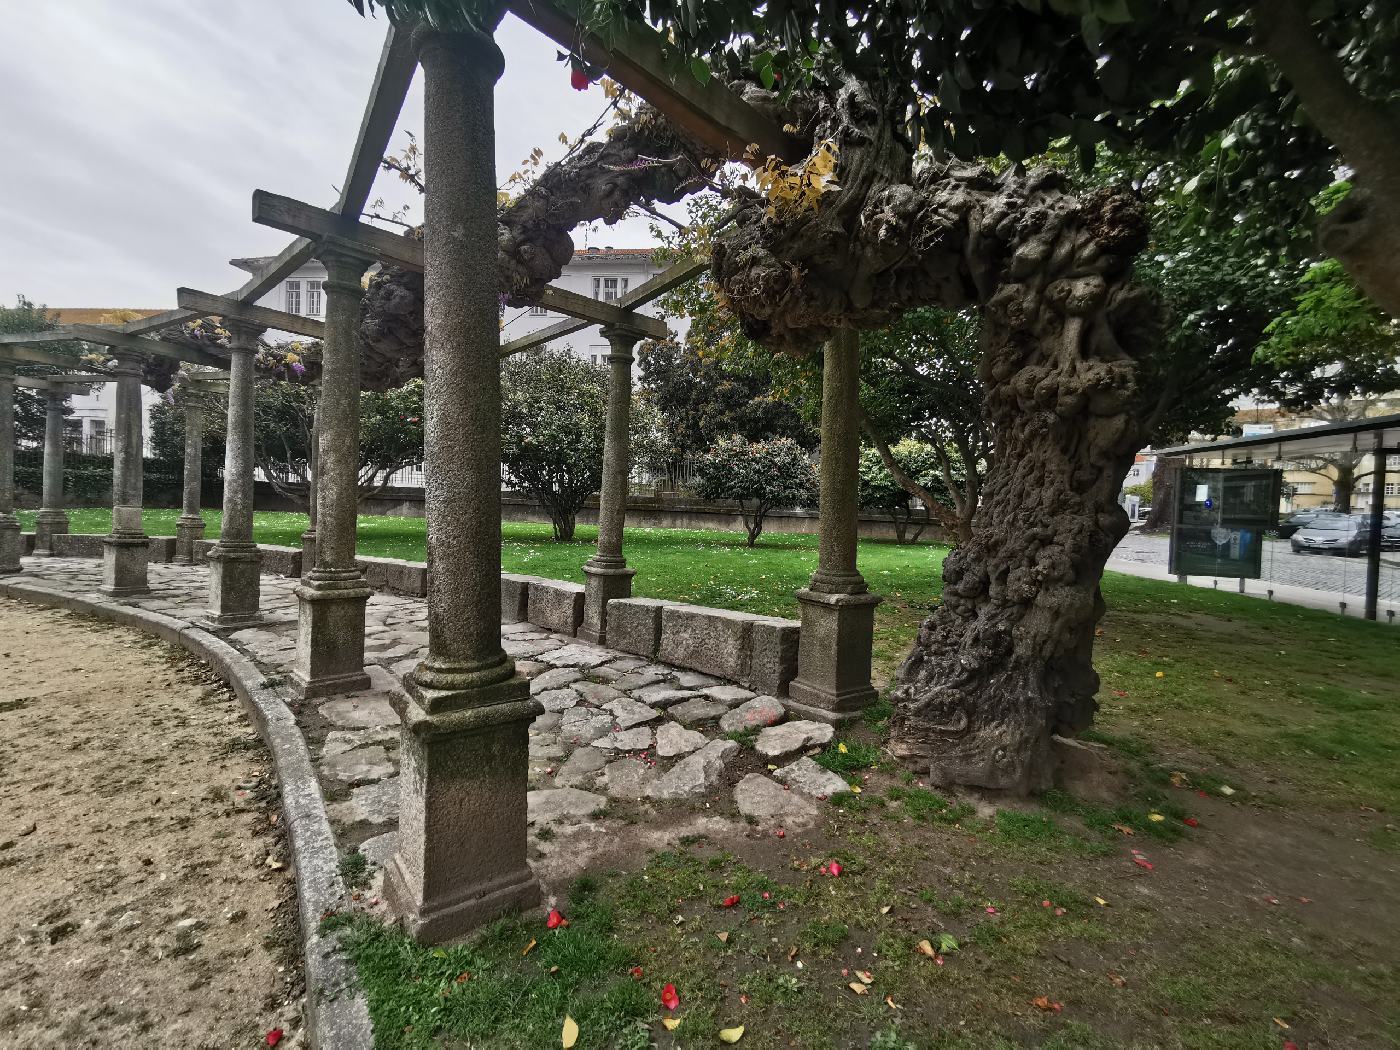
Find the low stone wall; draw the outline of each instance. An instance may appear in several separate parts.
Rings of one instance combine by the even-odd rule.
[[[608,646],[622,651],[737,682],[756,692],[781,697],[796,674],[799,621],[645,598],[615,599],[608,604],[607,623]],[[555,633],[576,637],[583,620],[584,588],[581,584],[505,572],[501,577],[501,618],[504,623],[529,622]],[[427,563],[376,557],[356,558],[369,586],[409,596],[427,596]],[[301,547],[260,545],[262,573],[298,579],[303,571]],[[56,553],[65,557],[102,558],[103,550],[100,535],[72,534],[56,537]],[[174,537],[152,537],[150,561],[168,562],[174,559]],[[196,562],[204,563],[214,540],[200,540],[195,543]],[[32,552],[33,534],[26,534],[25,552]]]

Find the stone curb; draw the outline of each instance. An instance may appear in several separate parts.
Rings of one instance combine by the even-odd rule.
[[[371,1050],[373,1039],[367,1004],[351,964],[339,948],[336,936],[324,937],[318,932],[322,915],[341,906],[344,896],[338,854],[307,745],[285,700],[250,659],[221,639],[184,621],[93,593],[78,595],[18,577],[0,577],[0,595],[92,616],[148,633],[180,646],[210,665],[232,687],[270,752],[280,785],[284,820],[290,844],[298,894],[298,907],[302,932],[307,1004],[307,1029],[311,1047],[326,1050]]]

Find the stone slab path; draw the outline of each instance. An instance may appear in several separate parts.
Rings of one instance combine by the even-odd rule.
[[[657,663],[555,634],[528,623],[503,624],[503,645],[546,710],[530,727],[529,808],[533,862],[548,887],[577,873],[591,856],[613,849],[660,846],[695,830],[742,832],[746,825],[798,830],[815,824],[828,797],[848,785],[810,758],[833,738],[830,726],[787,720],[781,702],[710,676]],[[391,855],[398,810],[398,720],[393,701],[427,647],[427,612],[424,600],[379,592],[368,601],[365,650],[371,689],[318,700],[287,699],[307,740],[341,852],[358,849],[369,859],[374,879],[364,896],[376,895],[383,865]],[[296,581],[264,575],[261,594],[266,623],[223,635],[266,673],[270,684],[288,681],[296,644]],[[201,566],[149,565],[150,594],[119,601],[187,622],[198,623],[205,609],[208,570]],[[84,559],[29,558],[23,576],[78,595],[96,594],[100,585],[101,563]]]

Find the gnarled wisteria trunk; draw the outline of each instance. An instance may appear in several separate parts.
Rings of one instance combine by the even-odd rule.
[[[981,377],[996,453],[968,539],[945,562],[943,602],[925,622],[900,675],[890,746],[900,757],[928,768],[937,781],[1020,791],[1046,786],[1053,775],[1051,735],[1083,729],[1092,719],[1098,682],[1091,660],[1096,622],[1104,610],[1098,584],[1105,561],[1128,524],[1116,500],[1134,452],[1146,437],[1147,395],[1138,385],[1139,365],[1160,347],[1155,300],[1130,281],[1133,258],[1146,244],[1147,226],[1139,201],[1115,190],[1075,195],[1062,175],[1049,170],[991,172],[982,166],[917,159],[897,125],[898,114],[880,85],[849,79],[825,95],[799,93],[786,101],[788,123],[836,153],[836,179],[812,206],[787,206],[741,186],[712,244],[713,277],[747,336],[776,349],[810,354],[840,328],[880,328],[916,306],[978,307],[983,318]],[[501,294],[527,297],[568,262],[567,229],[586,219],[620,217],[627,201],[674,200],[701,185],[714,160],[645,110],[642,119],[549,173],[501,214]],[[421,289],[412,276],[388,272],[371,285],[361,331],[368,353],[402,368],[405,349],[422,354],[412,324],[421,324]]]

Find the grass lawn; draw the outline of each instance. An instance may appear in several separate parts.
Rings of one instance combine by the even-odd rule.
[[[425,950],[365,920],[334,918],[347,926],[382,1046],[557,1046],[565,1013],[580,1024],[579,1047],[715,1046],[719,1030],[744,1025],[740,1047],[1002,1048],[1251,1050],[1400,1045],[1400,629],[1230,594],[1110,574],[1103,584],[1109,609],[1096,650],[1102,709],[1090,738],[1107,744],[1121,771],[1105,793],[1054,791],[1024,804],[939,794],[883,755],[880,711],[820,756],[857,787],[813,832],[779,838],[767,826],[712,836],[702,829],[656,849],[655,835],[695,816],[662,805],[609,808],[625,822],[616,842],[595,843],[583,879],[548,886],[572,924],[549,932],[538,914],[504,920],[468,946]],[[766,536],[754,552],[731,534],[632,529],[626,540],[639,594],[792,616],[792,594],[815,566],[814,536]],[[879,609],[877,664],[887,679],[937,594],[943,549],[862,543],[861,569],[887,600]],[[505,525],[503,553],[507,569],[579,581],[593,531],[568,546],[551,543],[546,525]],[[359,544],[365,553],[422,558],[422,520],[363,518]],[[304,518],[258,515],[260,541],[294,543]],[[75,530],[106,531],[105,512],[75,512]],[[172,533],[176,512],[149,512],[148,531]],[[681,1006],[665,1011],[659,997],[664,983],[675,983]],[[717,793],[713,813],[732,815],[727,791]],[[820,870],[834,858],[845,868],[838,879]]]

